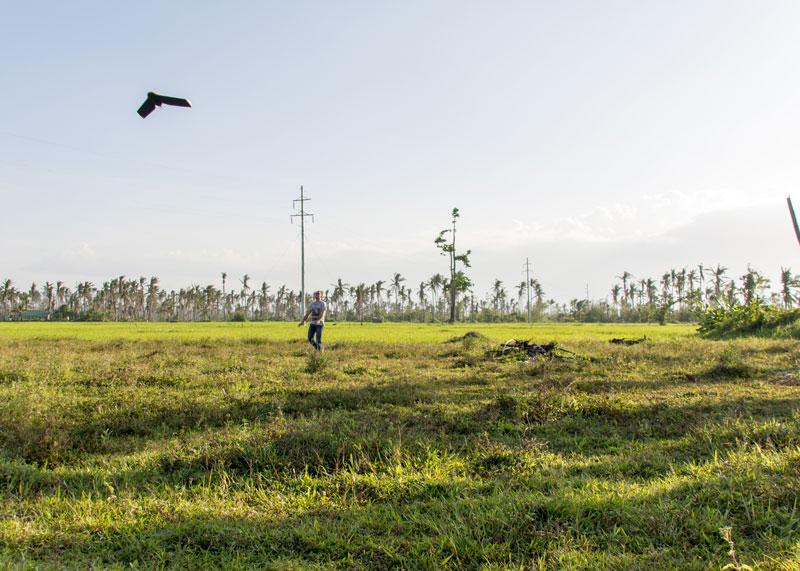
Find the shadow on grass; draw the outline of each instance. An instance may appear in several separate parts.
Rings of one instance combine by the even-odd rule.
[[[442,387],[436,380],[429,383],[392,383],[354,388],[329,388],[317,390],[266,391],[244,397],[229,395],[222,400],[193,400],[176,392],[159,394],[158,398],[140,398],[139,402],[126,404],[91,400],[77,401],[73,406],[59,405],[35,416],[3,418],[0,410],[0,419],[7,427],[0,435],[0,443],[10,456],[32,463],[68,464],[81,454],[133,453],[148,446],[149,441],[168,438],[177,433],[198,433],[210,429],[246,423],[269,422],[284,415],[297,418],[317,415],[321,412],[342,411],[368,420],[370,416],[390,414],[392,408],[414,407],[423,403],[436,402],[446,405],[458,396],[442,394]]]
[[[267,568],[287,560],[305,568],[328,565],[352,568],[481,568],[488,564],[506,568],[538,561],[553,569],[583,568],[581,560],[612,569],[671,568],[693,570],[720,568],[728,562],[727,547],[719,537],[718,527],[733,526],[741,558],[750,563],[769,558],[781,559],[792,551],[799,520],[786,509],[773,507],[785,498],[762,488],[743,505],[737,482],[702,480],[628,494],[613,493],[598,480],[596,489],[588,489],[592,482],[583,478],[584,490],[576,490],[566,481],[546,497],[538,489],[491,487],[468,488],[456,483],[419,485],[414,494],[401,494],[402,502],[349,501],[335,507],[307,511],[290,509],[283,517],[252,510],[237,516],[192,512],[142,513],[140,519],[112,520],[103,525],[80,523],[51,534],[36,534],[5,542],[6,553],[25,553],[28,560],[76,567],[89,561],[103,566],[181,568]]]

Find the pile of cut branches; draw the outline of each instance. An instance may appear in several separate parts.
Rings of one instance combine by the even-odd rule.
[[[545,344],[540,344],[525,340],[509,339],[501,348],[495,351],[494,359],[515,357],[516,359],[529,361],[532,360],[547,360],[560,359],[564,358],[564,354],[574,355],[574,353],[559,346],[556,342],[552,342]]]
[[[639,339],[621,338],[614,338],[610,340],[610,343],[614,344],[627,345],[625,346],[634,345],[644,342],[650,339],[646,335]]]

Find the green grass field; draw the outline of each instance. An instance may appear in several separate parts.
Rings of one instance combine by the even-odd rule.
[[[794,340],[707,341],[685,326],[327,324],[324,354],[313,353],[296,324],[121,324],[39,323],[0,325],[0,569],[682,569],[800,570],[800,345]],[[510,338],[556,341],[568,352],[563,359],[526,362],[513,356],[498,357],[497,347]],[[639,338],[645,334],[652,340],[631,347],[609,344],[611,337]],[[483,336],[453,342],[471,330]],[[736,552],[720,533],[727,527]]]
[[[579,338],[593,338],[597,339],[618,337],[637,338],[644,336],[659,339],[692,335],[697,329],[696,325],[583,324],[443,324],[387,323],[382,324],[341,322],[327,322],[325,332],[325,339],[335,341],[405,342],[438,342],[461,336],[470,331],[476,331],[495,341],[503,342],[510,338],[525,339],[535,338],[541,342]],[[129,340],[174,339],[190,340],[205,339],[254,339],[287,340],[302,338],[304,333],[299,330],[296,323],[275,322],[211,323],[186,322],[172,323],[135,323],[113,322],[105,323],[29,322],[25,323],[0,323],[0,338],[13,339],[52,338],[70,338],[92,340],[124,339]]]

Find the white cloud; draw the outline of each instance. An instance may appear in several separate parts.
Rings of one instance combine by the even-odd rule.
[[[544,244],[561,243],[568,241],[587,244],[634,243],[649,240],[673,241],[672,232],[693,223],[700,217],[708,214],[730,212],[771,204],[780,209],[780,204],[776,197],[730,190],[703,190],[695,192],[674,191],[656,194],[647,194],[629,202],[595,206],[565,215],[548,216],[547,212],[531,209],[529,213],[531,222],[513,218],[507,225],[485,229],[469,236],[484,248],[503,249],[526,243]]]

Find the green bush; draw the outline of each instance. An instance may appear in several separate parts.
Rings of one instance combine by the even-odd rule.
[[[792,325],[800,319],[800,309],[783,310],[774,306],[768,305],[761,299],[757,298],[747,304],[734,303],[730,305],[726,304],[718,307],[711,307],[697,311],[699,322],[698,331],[701,335],[712,338],[721,338],[751,335],[771,337],[797,337],[798,328]]]
[[[314,351],[308,355],[306,369],[307,372],[313,374],[321,373],[325,371],[329,364],[328,356],[318,351]]]
[[[105,313],[98,311],[94,309],[91,309],[85,313],[78,319],[79,321],[96,322],[100,322],[107,321],[107,317]]]

